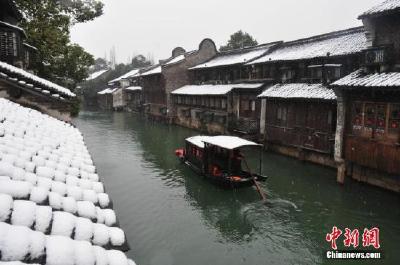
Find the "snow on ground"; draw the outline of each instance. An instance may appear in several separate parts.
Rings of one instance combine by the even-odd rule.
[[[73,126],[4,99],[0,99],[0,261],[7,261],[46,264],[112,264],[132,264],[120,250],[128,249],[124,231],[116,226],[118,222],[115,212],[110,208],[111,203],[109,197],[104,191],[104,186],[99,180],[94,164],[84,142],[82,134]]]

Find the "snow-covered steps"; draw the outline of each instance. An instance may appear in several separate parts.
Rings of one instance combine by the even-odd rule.
[[[112,203],[98,175],[81,133],[71,125],[4,99],[0,99],[0,261],[12,264],[128,264],[135,264],[126,258],[123,252],[129,249],[124,231],[118,227],[117,217],[112,207]]]

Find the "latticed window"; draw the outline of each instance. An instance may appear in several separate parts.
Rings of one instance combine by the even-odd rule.
[[[398,132],[400,127],[400,104],[391,104],[390,107],[389,131],[392,132]]]
[[[17,34],[14,32],[4,31],[0,31],[0,51],[1,57],[19,56],[18,55],[18,51]]]

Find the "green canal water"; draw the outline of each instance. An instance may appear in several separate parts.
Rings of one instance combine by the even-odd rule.
[[[127,254],[140,265],[196,265],[213,264],[217,265],[238,264],[400,264],[400,197],[395,194],[348,180],[345,186],[338,186],[335,181],[335,171],[274,154],[264,153],[263,162],[263,174],[270,176],[268,181],[262,184],[269,201],[266,205],[260,203],[259,196],[253,188],[234,191],[221,190],[200,177],[178,162],[174,154],[176,148],[183,146],[185,138],[199,133],[188,129],[151,123],[133,114],[125,113],[83,112],[73,122],[82,132],[98,170],[114,203],[121,227],[126,231],[131,250]],[[384,259],[377,262],[353,261],[329,261],[324,258],[325,251],[330,249],[330,244],[325,241],[326,234],[334,227],[356,229],[379,227],[381,249]],[[339,249],[344,249],[342,237],[338,242]],[[250,155],[253,164],[258,157]]]

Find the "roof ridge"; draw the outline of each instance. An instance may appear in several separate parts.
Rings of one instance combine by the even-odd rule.
[[[272,42],[264,43],[253,46],[249,46],[241,48],[234,49],[225,51],[222,51],[218,52],[218,55],[228,55],[240,53],[253,50],[262,49],[262,48],[278,44],[283,43],[283,41],[276,41]]]
[[[324,40],[338,37],[354,33],[366,31],[365,30],[363,26],[358,26],[360,27],[354,27],[342,30],[339,30],[321,34],[312,36],[310,37],[302,38],[295,40],[284,42],[283,43],[284,46],[287,46],[311,42]]]

